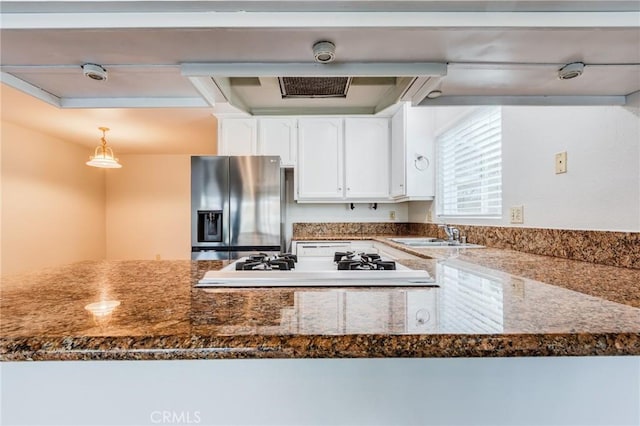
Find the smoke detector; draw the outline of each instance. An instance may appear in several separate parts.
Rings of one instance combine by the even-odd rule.
[[[335,58],[335,46],[332,42],[326,41],[321,41],[314,44],[313,46],[314,60],[319,63],[327,63],[332,62]]]
[[[585,64],[581,62],[573,62],[575,63],[570,63],[564,66],[558,70],[558,78],[561,80],[566,80],[575,78],[581,76],[583,72]]]
[[[98,81],[107,81],[107,70],[101,66],[96,64],[87,63],[87,64],[82,65],[83,73],[85,76]]]

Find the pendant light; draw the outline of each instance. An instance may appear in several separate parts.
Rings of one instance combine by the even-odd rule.
[[[122,166],[115,157],[111,148],[107,147],[107,143],[105,137],[105,133],[110,129],[106,127],[98,127],[102,132],[101,145],[96,148],[93,156],[90,156],[90,160],[86,162],[86,165],[101,168],[121,168]]]

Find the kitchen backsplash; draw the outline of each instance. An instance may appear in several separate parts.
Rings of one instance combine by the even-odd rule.
[[[293,223],[293,239],[297,240],[325,238],[326,239],[347,239],[351,238],[356,239],[364,238],[368,236],[377,235],[384,236],[405,235],[410,233],[409,228],[411,224],[407,223],[367,222],[339,222],[335,223]]]
[[[640,269],[640,233],[530,228],[501,227],[466,225],[455,225],[460,231],[461,235],[466,235],[468,242],[484,245],[488,247],[510,249],[523,252],[557,257],[614,266]],[[316,239],[321,238],[334,239],[363,238],[376,235],[419,235],[446,238],[443,230],[433,223],[294,223],[293,228],[293,239]]]

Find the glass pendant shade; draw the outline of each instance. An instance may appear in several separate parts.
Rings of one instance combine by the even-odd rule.
[[[101,140],[101,145],[96,148],[93,156],[90,156],[90,160],[86,162],[86,165],[101,168],[121,168],[122,166],[115,157],[111,148],[107,146],[107,143],[105,137],[105,132],[109,130],[108,128],[104,127],[99,128],[103,133]]]

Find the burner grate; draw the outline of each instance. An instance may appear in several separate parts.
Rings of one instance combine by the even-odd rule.
[[[257,270],[261,271],[268,270],[288,270],[295,269],[295,264],[297,261],[297,256],[289,253],[274,255],[276,256],[270,256],[264,253],[260,253],[260,254],[248,256],[247,260],[243,262],[236,262],[235,266],[236,270]]]
[[[394,261],[383,261],[380,255],[372,253],[371,254],[363,253],[357,254],[354,252],[336,252],[334,255],[334,261],[337,265],[337,270],[396,270],[396,265]]]

